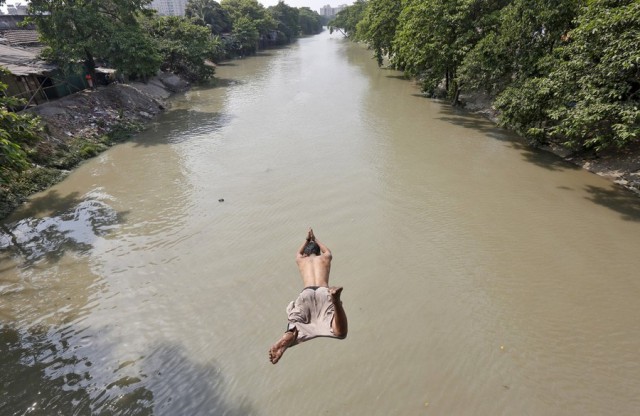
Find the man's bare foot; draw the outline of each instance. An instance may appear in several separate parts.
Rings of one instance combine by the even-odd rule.
[[[332,302],[335,304],[340,303],[340,296],[343,289],[343,287],[339,287],[333,286],[329,288],[329,292],[331,297]]]
[[[295,331],[287,331],[278,342],[277,342],[270,348],[269,353],[269,358],[272,364],[276,364],[280,359],[288,347],[292,345],[296,338],[296,334]]]

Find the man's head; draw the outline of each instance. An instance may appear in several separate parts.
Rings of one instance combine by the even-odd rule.
[[[309,256],[313,254],[316,255],[320,255],[320,248],[316,242],[314,241],[308,241],[304,248],[303,253],[304,255]]]

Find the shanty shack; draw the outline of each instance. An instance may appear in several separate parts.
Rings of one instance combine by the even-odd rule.
[[[63,76],[56,66],[39,59],[38,55],[41,49],[37,32],[33,27],[21,28],[19,24],[25,16],[1,16],[0,23],[0,67],[5,69],[0,74],[0,81],[7,85],[6,95],[25,99],[26,107],[40,104],[49,100],[62,97],[86,88],[85,81],[81,70],[77,75]]]

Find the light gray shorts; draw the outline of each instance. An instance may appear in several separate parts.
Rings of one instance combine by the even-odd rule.
[[[286,309],[289,323],[288,330],[297,329],[298,333],[297,338],[294,345],[318,337],[330,337],[337,338],[334,334],[332,328],[332,324],[334,313],[334,306],[332,302],[328,287],[307,287],[301,292],[296,300],[289,303]]]

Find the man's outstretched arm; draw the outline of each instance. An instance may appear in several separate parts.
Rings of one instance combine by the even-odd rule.
[[[320,240],[315,239],[315,243],[319,246],[321,253],[322,256],[325,256],[329,258],[332,258],[332,254],[328,247],[319,241]]]

